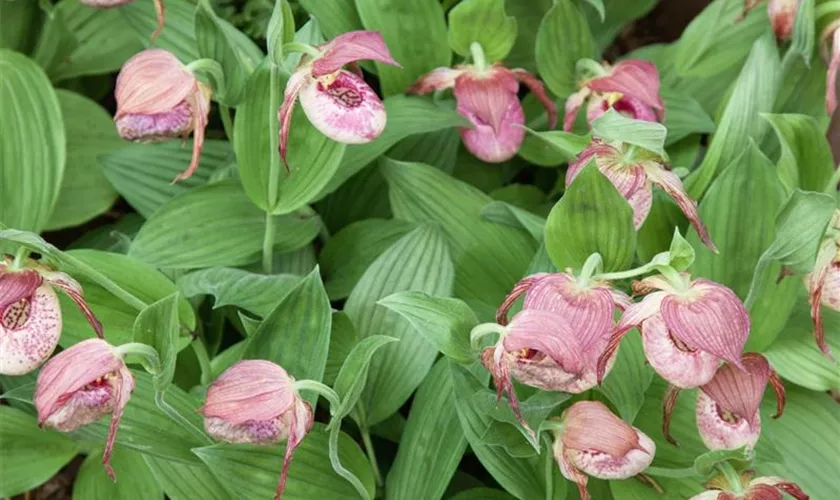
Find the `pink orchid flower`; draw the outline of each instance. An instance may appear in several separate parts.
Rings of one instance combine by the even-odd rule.
[[[768,382],[773,386],[777,400],[777,412],[774,418],[778,418],[783,413],[785,401],[785,390],[782,381],[763,356],[756,353],[746,353],[741,358],[743,369],[737,368],[730,363],[724,363],[717,371],[712,380],[700,387],[696,404],[696,419],[700,435],[705,445],[711,450],[726,449],[735,449],[745,446],[749,448],[754,447],[760,436],[761,430],[759,408]],[[671,388],[667,394],[664,406],[663,433],[668,441],[675,444],[669,433],[670,420],[675,406],[679,390]]]
[[[294,105],[298,98],[309,121],[324,135],[335,141],[347,144],[362,144],[372,141],[381,135],[386,123],[386,113],[382,101],[363,79],[355,63],[361,60],[369,60],[399,66],[391,55],[380,33],[371,31],[352,31],[338,36],[332,40],[317,47],[320,55],[316,57],[304,55],[298,67],[286,84],[283,102],[278,113],[280,124],[280,154],[285,164],[287,152],[288,138]],[[351,65],[357,73],[343,69],[344,65]]]
[[[74,301],[84,314],[98,337],[102,338],[102,326],[84,300],[82,286],[66,273],[58,272],[47,266],[28,260],[22,269],[12,269],[12,258],[7,256],[5,261],[0,261],[0,375],[23,375],[36,369],[49,358],[58,343],[62,327],[62,318],[59,301],[54,288],[60,289]]]
[[[79,0],[82,4],[90,7],[103,9],[121,6],[132,2],[135,0]],[[157,27],[151,37],[153,40],[159,36],[163,29],[165,24],[165,9],[163,0],[153,0],[155,8],[157,21]]]
[[[789,41],[792,35],[798,8],[801,0],[769,0],[767,10],[776,38],[781,41]],[[739,17],[737,21],[739,22],[745,18],[748,13],[762,3],[763,0],[745,0],[743,13]]]
[[[643,300],[626,309],[598,363],[599,381],[603,377],[608,361],[618,347],[623,336],[633,328],[640,328],[646,358],[657,373],[671,384],[680,388],[700,387],[712,379],[721,360],[728,361],[742,370],[741,354],[749,334],[750,321],[746,308],[732,290],[722,285],[706,279],[690,280],[688,273],[678,275],[679,283],[667,280],[662,276],[649,277],[633,285],[635,293],[650,293]]]
[[[200,411],[204,416],[205,429],[215,439],[231,443],[248,443],[264,445],[287,441],[282,472],[278,484],[275,498],[280,499],[284,491],[289,467],[294,452],[313,425],[314,415],[310,405],[299,396],[293,386],[294,380],[283,368],[269,361],[259,360],[245,360],[234,364],[213,382],[208,389],[205,403]]]
[[[590,124],[611,108],[634,119],[658,122],[664,121],[664,105],[660,95],[660,80],[658,71],[654,63],[638,60],[624,60],[613,66],[603,65],[604,75],[586,80],[580,85],[580,89],[566,100],[563,127],[565,131],[571,132],[576,118],[580,110],[587,101],[587,122]]]
[[[454,87],[454,95],[457,102],[457,112],[471,122],[472,127],[459,129],[463,143],[472,154],[485,162],[494,163],[504,162],[516,154],[524,141],[525,131],[525,115],[518,97],[520,83],[524,83],[546,109],[551,130],[556,126],[557,116],[556,106],[546,93],[543,85],[535,76],[523,69],[507,69],[500,62],[484,68],[474,65],[460,65],[453,68],[438,68],[423,76],[406,91],[411,94],[422,94]]]
[[[645,434],[634,427],[629,425],[613,414],[603,403],[595,401],[581,401],[574,404],[563,413],[562,430],[556,433],[553,449],[554,456],[564,477],[577,484],[581,500],[587,500],[591,498],[587,490],[588,476],[609,480],[626,479],[641,473],[652,463],[656,450],[655,443]]]
[[[518,402],[512,383],[513,378],[526,385],[550,391],[558,391],[576,394],[588,390],[597,385],[596,369],[598,360],[606,347],[613,329],[615,307],[622,309],[632,303],[621,291],[613,290],[607,282],[591,281],[583,285],[569,273],[541,274],[531,276],[519,282],[505,300],[497,313],[497,322],[507,326],[507,311],[521,294],[525,294],[523,310],[517,314],[495,347],[486,349],[482,355],[483,362],[493,376],[499,397],[506,392],[514,412],[521,420]],[[613,365],[614,356],[608,361],[607,370]]]
[[[828,358],[834,360],[830,349],[825,340],[825,333],[821,310],[821,305],[836,311],[840,311],[840,237],[831,237],[824,240],[819,251],[814,270],[804,278],[809,292],[809,299],[811,307],[811,316],[815,326],[815,339],[819,348]],[[840,229],[840,211],[838,211],[833,224],[834,229]]]
[[[826,78],[826,83],[825,100],[827,113],[832,116],[837,108],[838,99],[837,95],[838,75],[840,72],[840,18],[825,26],[820,36],[820,48],[821,54],[828,67]]]
[[[180,62],[173,54],[161,49],[147,49],[134,56],[124,64],[117,78],[115,94],[117,110],[114,120],[121,138],[141,142],[155,142],[177,137],[185,137],[194,132],[193,155],[188,169],[177,176],[176,180],[188,179],[198,167],[203,146],[210,107],[211,90],[197,79],[191,70]]]
[[[122,415],[134,388],[134,379],[117,350],[102,339],[88,339],[63,351],[46,363],[38,376],[34,400],[38,415],[39,425],[56,429],[62,432],[71,432],[96,421],[110,413],[112,417],[103,457],[103,463],[109,476],[116,481],[115,473],[110,465],[110,458]]]
[[[717,248],[711,240],[708,230],[700,218],[696,202],[688,196],[679,177],[668,169],[664,159],[652,152],[637,148],[632,156],[627,154],[631,145],[615,141],[609,142],[594,137],[592,142],[578,155],[577,159],[569,164],[566,176],[567,188],[593,157],[598,168],[611,182],[632,207],[634,213],[633,222],[637,229],[641,227],[649,214],[652,204],[654,184],[664,190],[676,203],[687,217],[705,245],[717,253]]]
[[[746,477],[742,477],[742,485],[737,489],[740,493],[734,492],[724,478],[716,478],[709,484],[710,489],[694,496],[689,500],[783,500],[786,493],[797,500],[807,500],[811,498],[799,486],[782,478],[769,476],[749,480],[749,474],[745,474]]]

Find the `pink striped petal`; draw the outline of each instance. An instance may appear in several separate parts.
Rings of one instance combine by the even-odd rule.
[[[706,447],[712,450],[727,449],[736,449],[746,445],[749,449],[754,447],[758,440],[761,432],[760,416],[757,412],[750,420],[739,417],[727,412],[718,406],[711,398],[702,392],[698,392],[696,408],[696,420],[699,434]]]
[[[269,361],[259,360],[244,360],[233,365],[211,384],[207,391],[206,401],[200,412],[206,417],[214,417],[222,419],[230,425],[238,425],[250,420],[261,421],[272,419],[284,413],[294,404],[295,398],[292,379],[283,368]]]
[[[739,500],[738,498],[730,493],[717,490],[708,490],[691,497],[689,500]]]
[[[616,111],[633,119],[654,122],[658,121],[657,110],[646,105],[641,101],[631,96],[625,96],[615,102],[612,106]]]
[[[646,170],[651,181],[663,189],[677,204],[689,220],[703,242],[706,246],[716,253],[718,252],[717,248],[712,241],[707,228],[700,218],[697,206],[697,202],[689,197],[685,190],[681,181],[677,175],[672,172],[666,170],[660,166],[649,166]]]
[[[656,314],[643,322],[641,327],[643,346],[646,358],[654,370],[664,379],[680,389],[698,387],[713,379],[720,360],[714,355],[683,344],[670,332],[660,314]]]
[[[603,403],[596,401],[579,401],[570,406],[563,414],[564,426],[562,437],[563,444],[567,450],[586,451],[605,454],[615,457],[624,457],[633,450],[645,450],[640,441],[640,435],[635,428],[629,425],[612,413]]]
[[[571,132],[578,114],[582,106],[589,96],[591,92],[587,87],[584,87],[579,90],[567,98],[565,105],[565,111],[563,123],[563,129],[567,132]]]
[[[592,90],[598,92],[619,92],[626,96],[636,99],[641,103],[656,110],[660,120],[664,117],[664,105],[660,96],[660,80],[658,70],[652,62],[637,60],[625,60],[618,63],[613,67],[608,75],[590,80],[586,85]]]
[[[465,71],[461,69],[454,69],[446,67],[440,67],[433,70],[420,78],[406,90],[406,94],[417,94],[422,95],[433,91],[444,90],[454,87],[458,77],[462,75]]]
[[[361,60],[371,60],[396,66],[400,66],[392,57],[383,38],[379,32],[362,30],[348,32],[340,35],[320,47],[323,54],[312,62],[311,73],[314,77],[319,77],[333,73],[350,63]]]
[[[318,79],[307,78],[301,86],[299,97],[304,111],[312,124],[323,134],[333,140],[347,144],[360,144],[370,142],[377,138],[383,132],[386,122],[386,112],[381,100],[361,78],[346,70],[340,70],[333,75]]]
[[[304,68],[293,73],[287,82],[284,92],[284,99],[278,111],[278,119],[280,123],[279,153],[288,172],[289,168],[287,161],[288,139],[292,115],[294,110],[294,106],[298,98],[300,91],[304,84],[310,80],[310,76]]]
[[[568,188],[580,172],[589,162],[594,157],[597,164],[597,158],[604,156],[608,156],[617,154],[615,147],[597,138],[593,138],[592,142],[583,149],[578,155],[575,160],[569,163],[565,180],[566,187]]]
[[[195,88],[196,80],[193,74],[172,54],[162,49],[147,49],[134,56],[124,64],[117,78],[115,94],[117,109],[115,120],[127,114],[142,114],[147,115],[168,112],[186,99]]]
[[[112,416],[106,441],[106,445],[104,449],[102,461],[107,473],[112,480],[116,482],[116,476],[114,471],[110,464],[110,460],[121,420],[125,408],[129,401],[135,386],[133,375],[124,364],[115,375],[115,380],[111,382],[113,390]]]
[[[280,500],[284,492],[289,469],[294,452],[300,444],[305,436],[311,429],[314,423],[314,415],[310,405],[306,402],[296,398],[292,414],[282,470],[275,493],[275,500]]]
[[[588,476],[576,468],[571,462],[569,458],[561,436],[559,436],[555,439],[552,450],[554,457],[557,462],[562,475],[567,479],[577,485],[579,494],[581,500],[590,500],[591,498],[587,490]]]
[[[814,269],[806,278],[806,284],[808,289],[811,317],[815,326],[815,340],[819,348],[829,359],[833,359],[830,348],[825,341],[824,325],[821,312],[821,304],[836,310],[840,310],[840,302],[835,298],[840,292],[834,291],[838,289],[837,281],[840,274],[835,271],[835,256],[837,252],[837,246],[833,240],[827,238],[821,246],[816,260]],[[825,293],[827,287],[829,293]]]
[[[840,29],[834,29],[832,36],[832,42],[831,57],[828,63],[828,67],[826,85],[826,108],[829,115],[833,114],[837,107],[837,95],[838,73],[840,70]]]
[[[28,295],[2,309],[0,319],[0,375],[22,375],[34,371],[50,357],[58,343],[62,328],[62,316],[58,299],[54,290],[48,284],[43,283]],[[7,294],[4,298],[7,303],[22,291],[18,289],[15,293]]]
[[[43,279],[37,271],[28,269],[17,271],[7,271],[0,267],[0,314],[3,318],[3,323],[6,324],[5,315],[5,311],[8,306],[15,304],[25,298],[29,297],[41,286]]]
[[[210,110],[210,97],[211,93],[210,89],[201,83],[197,81],[194,91],[187,99],[193,115],[193,152],[190,164],[187,169],[176,177],[174,181],[189,179],[198,167],[201,154],[203,147],[205,135],[205,130],[208,123],[208,118]]]
[[[638,230],[644,223],[652,208],[653,192],[652,187],[648,182],[627,198],[627,201],[633,210],[633,220],[634,228]]]
[[[655,444],[647,435],[634,428],[639,445],[639,449],[632,449],[623,456],[617,457],[605,453],[593,452],[589,450],[569,450],[568,454],[570,462],[574,464],[577,468],[590,476],[606,480],[618,480],[630,478],[644,471],[651,463],[654,457],[656,448]]]
[[[750,422],[757,417],[759,408],[767,385],[771,378],[773,371],[766,359],[758,353],[745,353],[741,359],[745,370],[741,370],[728,363],[720,367],[712,380],[700,388],[706,394],[722,409]],[[783,408],[785,399],[783,387],[779,381],[774,387],[777,391],[778,404],[780,415]]]
[[[526,349],[532,349],[550,358],[567,373],[580,374],[584,366],[584,361],[579,343],[572,328],[561,315],[549,312],[531,309],[525,309],[517,314],[513,319],[502,342],[506,351],[511,352]]]
[[[781,500],[782,496],[782,492],[793,497],[797,500],[809,500],[810,497],[796,484],[779,477],[766,476],[755,478],[749,483],[745,498],[745,500]],[[766,489],[759,490],[764,487],[770,487],[777,491],[779,495],[775,497],[769,496],[770,494]],[[765,492],[755,495],[760,491]]]
[[[533,286],[543,278],[550,275],[547,273],[538,273],[527,277],[517,282],[499,307],[496,314],[496,322],[505,327],[508,323],[508,312],[516,301]]]
[[[557,122],[557,110],[556,105],[552,99],[546,93],[543,83],[534,75],[523,69],[514,69],[510,71],[517,79],[521,83],[525,84],[531,92],[543,106],[547,112],[549,124],[549,129],[555,129]]]
[[[66,273],[55,271],[42,272],[43,277],[53,286],[58,288],[68,295],[81,311],[93,329],[99,339],[104,339],[103,329],[102,325],[84,299],[83,290],[81,286],[76,280]]]
[[[741,354],[749,334],[750,320],[744,305],[731,289],[714,282],[700,279],[691,284],[690,292],[684,295],[671,294],[662,299],[661,312],[666,325],[674,337],[688,345],[712,354],[741,368]]]

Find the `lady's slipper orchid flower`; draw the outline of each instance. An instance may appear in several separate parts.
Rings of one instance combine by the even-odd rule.
[[[147,49],[134,56],[124,64],[117,78],[115,94],[117,110],[114,120],[121,138],[141,142],[154,142],[194,133],[193,154],[188,170],[177,176],[176,180],[188,179],[198,167],[208,120],[211,90],[197,79],[193,72],[172,54],[162,49]]]
[[[745,353],[742,358],[743,370],[735,367],[730,363],[722,364],[711,381],[701,386],[696,403],[696,417],[699,433],[705,445],[710,449],[735,449],[745,446],[752,448],[759,439],[761,428],[759,409],[768,381],[772,386],[777,397],[777,412],[774,418],[781,416],[785,402],[785,390],[782,381],[763,356],[756,353]],[[678,390],[671,389],[664,406],[663,432],[668,442],[673,442],[669,435],[669,425]]]
[[[509,69],[497,63],[489,66],[481,64],[437,68],[419,79],[407,92],[422,95],[433,91],[454,88],[454,95],[457,102],[457,112],[471,122],[472,127],[459,129],[463,143],[472,154],[485,162],[498,163],[512,158],[522,146],[525,134],[525,115],[518,97],[520,83],[525,84],[546,109],[551,130],[556,126],[557,116],[556,106],[546,93],[543,84],[535,76],[523,69]]]
[[[578,91],[570,96],[566,101],[563,127],[566,132],[572,131],[575,120],[580,110],[587,101],[587,123],[591,123],[611,108],[634,119],[648,121],[662,121],[664,117],[664,105],[660,95],[660,80],[658,71],[654,63],[638,60],[624,60],[614,66],[604,65],[599,70],[602,75],[583,81]]]
[[[115,480],[115,475],[109,461],[123,412],[134,388],[134,379],[124,362],[120,351],[102,339],[90,339],[81,342],[63,351],[46,363],[38,376],[34,400],[38,415],[38,424],[65,432],[70,432],[97,421],[109,412],[112,416],[103,457],[103,463],[110,477]]]
[[[768,0],[767,13],[772,25],[776,38],[781,41],[786,41],[790,40],[792,35],[798,8],[801,0]],[[743,20],[749,12],[761,4],[763,0],[745,0],[744,5],[744,11],[737,21]]]
[[[223,373],[208,389],[205,403],[200,411],[204,416],[205,429],[215,439],[231,443],[248,443],[264,445],[287,441],[282,472],[278,484],[275,498],[279,499],[284,491],[288,470],[294,452],[314,423],[312,407],[298,395],[294,387],[294,379],[281,367],[269,361],[259,360],[245,360],[235,364]]]
[[[132,2],[135,0],[80,0],[81,3],[86,6],[100,9],[118,7]],[[157,27],[151,37],[153,41],[163,30],[165,23],[165,10],[163,0],[153,0],[155,8],[157,21]]]
[[[814,269],[805,279],[808,289],[811,308],[811,316],[815,326],[815,340],[820,350],[828,357],[832,359],[831,351],[825,341],[824,326],[821,311],[821,305],[840,312],[840,237],[826,238],[821,246]],[[834,222],[835,228],[840,229],[840,210]]]
[[[626,309],[598,365],[599,380],[603,378],[607,364],[624,335],[633,328],[640,328],[646,357],[655,371],[671,384],[680,388],[700,387],[713,378],[720,360],[728,361],[742,370],[741,354],[749,334],[750,321],[746,308],[732,290],[715,282],[703,279],[691,280],[687,274],[680,274],[667,279],[660,275],[647,278],[633,284],[634,292],[647,293],[656,290],[641,301]]]
[[[705,225],[700,218],[696,202],[688,196],[679,177],[668,169],[664,159],[654,153],[618,141],[608,142],[594,137],[592,142],[578,155],[577,159],[569,164],[566,176],[566,185],[569,186],[592,158],[600,171],[606,176],[633,208],[634,216],[634,227],[640,228],[651,210],[654,184],[664,190],[677,204],[689,220],[706,246],[716,252],[716,248]]]
[[[309,121],[324,135],[335,141],[347,144],[360,144],[373,141],[383,132],[386,122],[386,111],[380,99],[359,74],[343,69],[344,65],[349,65],[361,60],[370,60],[400,66],[392,57],[381,35],[372,31],[352,31],[341,35],[328,42],[317,47],[318,56],[304,55],[298,67],[286,84],[283,102],[278,113],[280,124],[280,154],[285,164],[290,125],[295,102],[298,98]]]
[[[36,369],[49,358],[57,345],[62,328],[62,317],[58,298],[53,288],[60,288],[75,302],[84,314],[98,337],[102,338],[102,326],[84,300],[81,286],[71,276],[30,260],[20,269],[14,269],[13,260],[8,256],[4,262],[0,260],[0,375],[23,375]]]
[[[783,500],[786,494],[798,500],[809,500],[810,498],[799,486],[780,477],[761,477],[750,480],[748,475],[742,479],[742,484],[737,488],[732,488],[724,478],[716,478],[708,485],[710,489],[694,496],[690,500]]]
[[[645,434],[626,423],[612,413],[603,403],[595,401],[581,401],[574,404],[563,413],[562,418],[561,430],[556,433],[553,449],[554,456],[564,477],[577,484],[581,500],[590,500],[586,485],[589,476],[609,480],[626,479],[641,473],[649,466],[654,457],[656,449],[655,443]]]

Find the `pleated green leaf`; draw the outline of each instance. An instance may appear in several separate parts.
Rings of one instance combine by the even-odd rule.
[[[0,102],[4,103],[0,110],[0,126],[4,132],[0,136],[0,221],[12,228],[37,232],[47,226],[60,190],[65,168],[66,154],[66,139],[59,101],[44,71],[32,60],[21,54],[6,50],[0,50]]]
[[[263,317],[267,316],[279,302],[300,280],[299,276],[288,274],[265,275],[253,273],[241,269],[216,267],[192,272],[181,277],[177,281],[177,286],[185,296],[190,297],[205,295],[213,295],[215,308],[231,305],[241,308],[258,316]]]
[[[633,20],[643,17],[656,5],[656,0],[640,0],[629,2],[622,0],[586,0],[594,8],[582,8],[600,53],[607,48],[613,41],[618,33]]]
[[[529,232],[535,240],[541,240],[543,237],[546,219],[530,212],[526,210],[502,201],[494,201],[482,208],[481,215],[483,219],[497,223],[523,229]]]
[[[261,65],[251,76],[247,84],[245,99],[237,111],[233,138],[243,186],[253,202],[262,209],[278,214],[293,212],[313,200],[326,185],[339,167],[345,148],[343,144],[330,140],[311,125],[301,107],[297,106],[293,113],[288,145],[288,171],[281,170],[275,198],[271,199],[270,175],[271,155],[279,155],[278,151],[272,148],[271,123],[277,124],[277,112],[270,109],[270,71],[267,65]],[[277,91],[281,93],[289,75],[282,75]]]
[[[664,125],[667,130],[665,145],[671,145],[692,134],[701,134],[714,133],[715,125],[712,119],[705,111],[697,100],[687,94],[664,87],[661,92],[665,107],[665,116]]]
[[[506,14],[504,0],[467,0],[456,5],[448,14],[449,24],[449,43],[453,50],[462,57],[470,54],[470,47],[473,42],[479,43],[489,64],[504,59],[508,54],[516,41],[517,29],[517,23],[515,18]]]
[[[622,342],[615,364],[601,385],[597,386],[597,390],[604,394],[616,408],[620,417],[628,423],[632,423],[644,403],[645,395],[654,375],[652,368],[647,364],[640,336],[631,335]]]
[[[543,131],[535,131],[527,128],[528,133],[518,154],[530,162],[542,166],[557,166],[574,158],[591,142],[591,135],[583,136],[559,130]]]
[[[548,253],[557,268],[562,269],[567,267],[580,268],[591,253],[601,253],[606,271],[615,271],[628,268],[632,261],[635,250],[636,233],[633,226],[633,215],[631,207],[605,176],[590,162],[581,171],[549,214],[545,229],[545,242]]]
[[[565,98],[577,90],[575,64],[582,58],[591,58],[596,56],[594,40],[578,3],[572,0],[558,0],[541,21],[537,34],[535,52],[535,56],[540,75],[547,86],[557,97]]]
[[[392,56],[402,67],[375,63],[383,94],[387,96],[401,93],[419,78],[435,68],[450,65],[451,59],[451,51],[447,42],[447,30],[443,8],[437,0],[415,0],[411,2],[405,2],[401,0],[356,0],[356,8],[365,29],[379,31],[382,35]]]
[[[303,8],[317,20],[327,38],[333,38],[338,35],[346,32],[364,29],[360,18],[355,6],[354,0],[300,0],[299,3]]]
[[[432,369],[421,385],[413,401],[406,426],[399,443],[396,457],[386,479],[386,499],[401,500],[439,500],[443,495],[460,462],[467,445],[455,406],[455,395],[447,359],[441,358]]]
[[[81,95],[64,90],[57,90],[57,94],[61,108],[67,143],[65,173],[58,198],[46,229],[55,229],[78,225],[108,210],[117,198],[117,193],[97,166],[96,161],[98,156],[110,153],[127,145],[118,135],[111,117],[103,108],[93,101]]]
[[[227,485],[237,499],[267,499],[273,497],[282,466],[284,446],[225,445],[221,444],[193,450],[223,483]],[[289,470],[284,499],[310,500],[316,498],[335,500],[347,499],[357,500],[360,496],[351,485],[333,471],[328,454],[328,436],[323,424],[316,423],[296,450]],[[341,463],[359,478],[372,497],[375,486],[369,462],[357,444],[343,432],[339,441],[339,456]]]
[[[128,255],[158,267],[189,268],[242,265],[255,261],[260,253],[265,225],[265,214],[252,204],[240,186],[232,181],[224,181],[189,191],[173,198],[160,207],[143,226],[132,243]],[[278,236],[275,245],[275,251],[282,253],[298,249],[308,243],[317,235],[320,223],[315,215],[290,215],[276,217],[274,222]]]
[[[828,142],[824,137],[823,129],[813,117],[805,115],[793,114],[769,114],[762,117],[772,125],[781,144],[781,154],[776,164],[782,181],[788,189],[800,188],[807,191],[823,191],[829,181],[834,170],[834,162]]]
[[[33,489],[49,479],[77,454],[76,444],[65,435],[56,431],[40,429],[35,416],[9,406],[0,406],[0,456],[0,475],[4,479],[0,483],[0,494],[4,497],[12,497]]]
[[[532,237],[524,231],[482,220],[481,209],[493,199],[472,186],[457,180],[434,168],[422,164],[398,162],[383,158],[380,166],[389,184],[389,196],[394,214],[398,218],[414,222],[432,221],[440,225],[446,233],[455,265],[455,296],[465,301],[481,319],[493,317],[495,310],[513,285],[522,277],[537,247]]]
[[[101,462],[102,449],[93,449],[82,464],[73,484],[73,500],[110,500],[114,499],[137,500],[159,500],[163,498],[163,489],[144,460],[142,454],[116,446],[111,457],[111,464],[117,474],[119,481],[115,482],[108,476]]]
[[[341,401],[339,407],[334,410],[333,418],[342,419],[352,411],[358,402],[366,385],[371,361],[378,350],[391,342],[397,342],[398,338],[381,335],[372,335],[358,341],[346,355],[335,378],[333,386]],[[345,331],[349,334],[348,327],[345,323]],[[344,317],[349,321],[349,317],[343,312]]]
[[[157,392],[164,392],[172,382],[176,367],[178,328],[178,306],[179,294],[176,292],[150,305],[139,313],[134,324],[134,341],[151,346],[157,351],[160,363],[159,370],[153,377],[153,383]]]
[[[374,335],[384,335],[398,338],[400,342],[387,345],[371,362],[366,387],[360,403],[364,408],[367,424],[374,425],[397,411],[419,385],[431,367],[438,350],[424,338],[416,333],[409,322],[378,304],[379,300],[397,292],[412,290],[445,297],[452,293],[454,271],[444,234],[433,225],[425,225],[404,236],[373,262],[356,285],[348,298],[344,308],[362,339]]]
[[[142,215],[147,218],[166,202],[175,196],[196,187],[206,184],[213,174],[222,168],[235,163],[235,158],[230,144],[225,141],[211,140],[205,141],[198,170],[188,179],[174,183],[175,177],[188,168],[192,154],[192,142],[173,141],[157,144],[133,144],[125,143],[122,149],[97,158],[107,179],[125,200]]]
[[[655,479],[664,492],[664,494],[658,494],[653,488],[634,478],[617,481],[609,481],[609,487],[614,500],[646,500],[654,496],[658,499],[663,500],[683,500],[705,491],[705,489],[700,481],[687,478],[682,479],[678,478],[668,478],[656,477]]]
[[[162,459],[148,454],[141,455],[154,477],[170,500],[192,500],[199,498],[206,500],[229,500],[235,497],[205,463],[186,463]]]
[[[618,141],[634,145],[656,153],[661,156],[668,157],[664,150],[666,136],[668,131],[664,125],[654,122],[632,119],[611,108],[591,123],[592,135],[611,141]]]
[[[330,336],[330,344],[323,381],[326,384],[334,387],[336,379],[345,362],[358,343],[358,335],[352,322],[344,311],[335,311],[332,316],[332,320]]]

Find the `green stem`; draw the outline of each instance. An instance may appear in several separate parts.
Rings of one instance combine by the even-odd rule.
[[[743,491],[743,484],[740,476],[734,468],[728,461],[716,463],[716,467],[723,475],[729,484],[729,490],[739,496]]]
[[[215,60],[207,58],[203,58],[191,62],[186,66],[194,73],[199,72],[199,71],[210,75],[213,81],[213,89],[217,97],[224,97],[226,90],[226,83],[222,66]]]
[[[379,488],[383,486],[383,480],[377,461],[374,447],[373,447],[368,427],[361,427],[360,431],[364,446],[374,474],[376,484]]]
[[[484,71],[487,67],[487,62],[483,50],[481,46],[478,42],[473,42],[470,46],[470,52],[472,56],[474,65],[478,71]]]
[[[657,265],[657,261],[662,260],[660,259],[656,258],[663,254],[659,254],[653,258],[652,261],[639,267],[625,271],[610,273],[600,273],[595,275],[592,279],[609,281],[632,278],[654,271]],[[667,251],[662,253],[667,254]]]
[[[192,347],[200,366],[201,373],[200,378],[200,382],[202,385],[206,385],[210,382],[210,378],[212,374],[211,362],[205,346],[201,338],[195,338],[191,344]]]
[[[340,407],[340,399],[337,393],[333,389],[322,383],[314,380],[299,380],[294,382],[294,389],[299,392],[301,391],[308,390],[325,397],[330,402],[330,413],[332,414]]]
[[[686,290],[687,285],[682,275],[672,267],[668,265],[657,265],[656,268],[677,290]]]
[[[311,45],[298,42],[290,42],[283,45],[283,53],[294,52],[303,53],[309,55],[314,58],[319,58],[322,54],[318,49]]]
[[[831,178],[827,184],[825,190],[826,193],[832,194],[836,193],[838,189],[838,184],[840,184],[840,168],[836,168]]]
[[[130,354],[142,356],[145,360],[144,365],[148,371],[154,374],[160,371],[160,358],[157,350],[153,347],[143,343],[137,342],[132,342],[118,345],[115,350],[123,357],[124,357]]]
[[[159,409],[162,411],[174,421],[179,424],[205,444],[213,444],[213,442],[207,435],[181,414],[165,400],[165,391],[156,391],[155,396],[155,402]]]
[[[442,5],[443,11],[446,12],[454,6],[460,0],[443,0]]]
[[[554,498],[553,487],[554,480],[553,482],[554,459],[552,451],[552,444],[550,439],[547,435],[543,435],[543,440],[546,445],[547,452],[545,453],[544,462],[544,470],[546,486],[545,489],[546,493],[545,500],[551,500]]]
[[[338,454],[338,445],[340,434],[340,426],[335,426],[330,430],[329,441],[329,456],[331,464],[336,473],[338,474],[350,483],[364,500],[371,500],[371,495],[367,489],[355,475],[341,464]]]
[[[478,325],[471,330],[470,337],[471,345],[473,350],[478,350],[480,340],[482,337],[496,333],[501,337],[507,328],[496,323],[484,323]]]
[[[270,213],[266,212],[266,222],[263,245],[263,257],[262,262],[263,272],[268,275],[273,274],[273,251],[276,228],[274,222],[273,217]]]
[[[585,286],[596,271],[602,268],[603,260],[600,254],[596,252],[590,255],[585,262],[583,266],[580,274],[578,277],[578,283],[583,286]]]
[[[26,246],[22,246],[18,248],[13,261],[10,267],[10,270],[18,270],[22,268],[26,259],[30,253],[30,251]]]
[[[228,140],[233,142],[233,133],[234,129],[229,106],[223,104],[219,104],[219,110],[221,118],[223,125],[224,131]]]
[[[600,63],[592,59],[584,58],[577,61],[575,65],[575,69],[576,75],[579,80],[587,80],[605,75],[608,73]]]
[[[279,125],[277,114],[280,104],[280,67],[275,64],[271,64],[270,75],[270,101],[268,117],[268,128],[270,136],[270,142],[268,190],[266,204],[268,208],[266,214],[266,223],[263,247],[263,271],[267,274],[272,274],[273,262],[273,252],[275,233],[274,221],[271,212],[278,202],[278,193],[281,167],[279,153]]]

